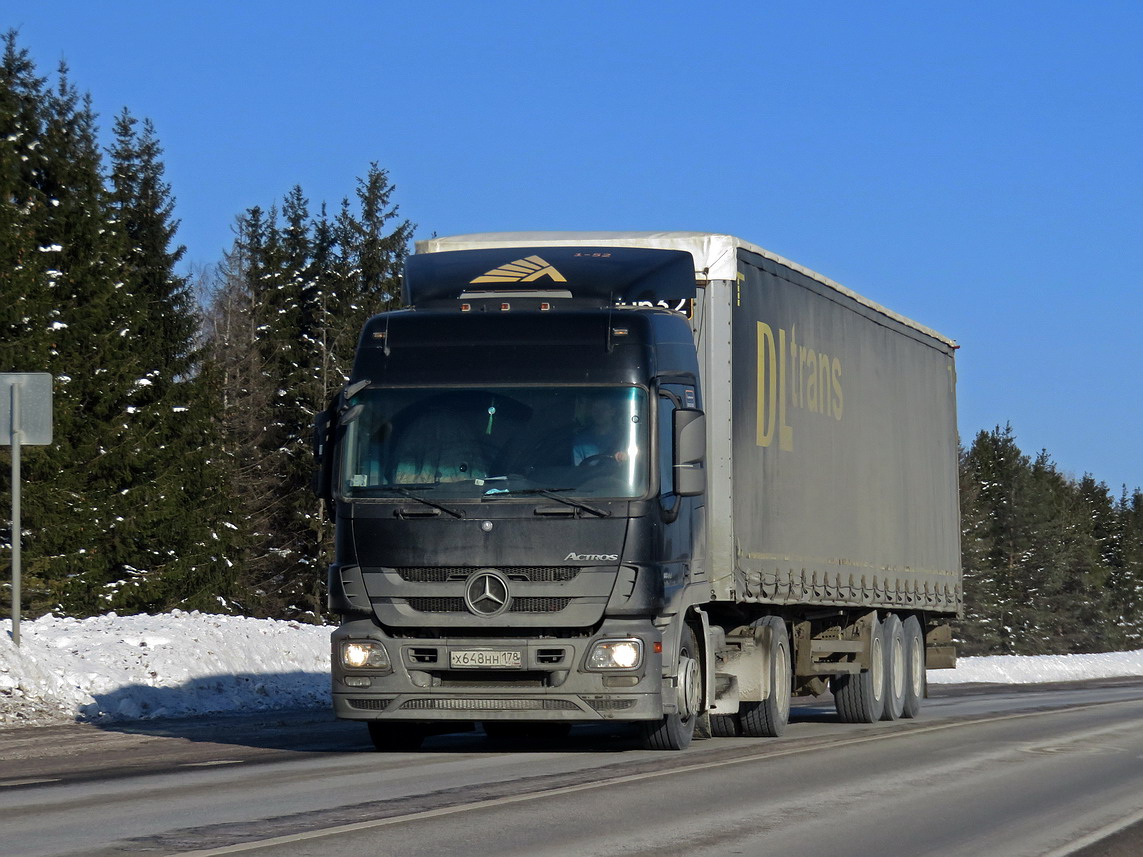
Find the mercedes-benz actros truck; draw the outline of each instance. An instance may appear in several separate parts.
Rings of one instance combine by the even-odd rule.
[[[406,268],[402,309],[376,315],[364,325],[350,380],[315,423],[316,485],[336,525],[327,605],[342,621],[332,636],[332,691],[337,716],[366,722],[377,749],[416,748],[431,734],[481,728],[490,735],[565,731],[575,724],[624,721],[652,749],[683,749],[698,735],[780,736],[787,724],[792,696],[832,693],[838,716],[849,723],[916,716],[926,694],[926,670],[955,664],[948,623],[962,611],[953,341],[799,265],[730,235],[687,232],[557,233],[468,234],[419,242]]]

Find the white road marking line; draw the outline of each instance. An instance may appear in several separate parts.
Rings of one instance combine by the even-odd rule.
[[[55,782],[59,782],[60,778],[41,778],[37,779],[30,779],[18,780],[0,781],[0,788],[5,788],[22,786]]]
[[[188,852],[177,852],[168,857],[216,857],[400,824],[436,818],[459,813],[493,808],[545,798],[556,797],[583,791],[636,782],[681,773],[700,771],[772,758],[831,749],[977,725],[1073,712],[1113,703],[1091,703],[1046,710],[1008,714],[933,725],[881,734],[857,736],[841,741],[698,763],[668,769],[621,776],[593,782],[462,804],[381,819],[375,819],[231,845]],[[1065,851],[1048,857],[1066,857],[1072,851]]]

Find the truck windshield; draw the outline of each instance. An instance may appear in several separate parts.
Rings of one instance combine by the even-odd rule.
[[[394,388],[365,389],[350,401],[362,409],[346,426],[341,465],[341,495],[352,498],[383,497],[431,491],[433,501],[448,498],[498,499],[555,492],[568,497],[630,498],[642,496],[647,490],[649,450],[648,392],[638,387],[574,387]]]

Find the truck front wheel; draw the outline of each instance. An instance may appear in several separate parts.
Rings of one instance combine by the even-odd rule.
[[[696,722],[701,709],[703,680],[701,660],[694,631],[688,626],[683,629],[677,662],[676,681],[677,711],[643,727],[643,745],[646,750],[682,750],[689,746],[694,735]]]

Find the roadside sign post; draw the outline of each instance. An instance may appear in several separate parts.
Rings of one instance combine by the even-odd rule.
[[[0,442],[11,447],[12,569],[12,639],[16,646],[20,645],[19,629],[21,593],[21,496],[20,484],[21,447],[25,445],[50,445],[52,441],[52,377],[49,372],[32,373],[0,373],[0,431],[4,432]]]

